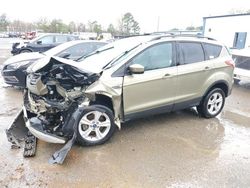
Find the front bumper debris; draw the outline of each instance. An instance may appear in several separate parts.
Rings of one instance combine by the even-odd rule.
[[[18,114],[9,129],[6,130],[6,134],[9,142],[12,144],[11,148],[24,148],[23,157],[30,157],[35,156],[37,142],[37,138],[43,140],[47,142],[56,143],[66,143],[60,150],[56,151],[49,160],[49,164],[62,164],[64,161],[68,153],[72,147],[75,142],[77,135],[76,130],[78,121],[80,117],[79,115],[84,109],[83,107],[77,108],[68,119],[66,124],[64,128],[69,132],[73,131],[68,141],[66,142],[66,138],[61,138],[63,137],[58,138],[58,136],[44,132],[39,129],[39,119],[28,118],[27,110],[24,106],[23,108]]]
[[[33,118],[29,119],[27,113],[26,109],[27,108],[23,107],[23,111],[26,128],[27,127],[31,133],[39,139],[45,141],[45,142],[54,143],[64,144],[67,141],[64,138],[44,132],[42,129],[42,122],[37,118]]]
[[[23,111],[20,111],[17,116],[14,120],[12,124],[9,129],[6,130],[6,133],[8,141],[12,143],[11,148],[13,149],[17,149],[22,147],[24,148],[23,155],[25,157],[31,157],[35,155],[36,151],[36,137],[31,134],[25,126],[23,116]]]

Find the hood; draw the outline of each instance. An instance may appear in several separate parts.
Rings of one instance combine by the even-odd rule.
[[[89,71],[84,70],[81,66],[79,66],[78,62],[76,62],[72,60],[62,58],[54,56],[51,57],[47,56],[46,56],[40,59],[35,63],[28,68],[27,72],[30,73],[38,72],[51,69],[51,68],[54,63],[59,64],[66,64],[81,70],[82,71],[86,73],[92,73]]]
[[[44,55],[40,53],[36,52],[32,52],[30,53],[22,53],[11,57],[5,61],[3,65],[8,65],[10,64],[19,62],[24,61],[28,61],[36,59],[40,59],[40,58],[44,57]]]

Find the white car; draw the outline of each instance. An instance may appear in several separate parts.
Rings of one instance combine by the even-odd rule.
[[[234,79],[235,83],[239,83],[241,81],[250,81],[250,48],[245,48],[247,49],[237,50],[233,50],[231,51],[233,58],[235,62],[234,77]]]
[[[22,53],[11,57],[3,63],[2,74],[5,83],[11,85],[25,88],[26,86],[26,69],[32,64],[39,59],[46,57],[48,57],[55,56],[73,60],[76,60],[94,51],[102,46],[106,45],[108,43],[98,41],[90,40],[74,40],[76,41],[71,41],[57,46],[43,53],[36,52],[26,53]]]

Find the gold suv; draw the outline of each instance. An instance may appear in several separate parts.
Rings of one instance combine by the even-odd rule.
[[[29,74],[27,78],[27,91],[25,92],[23,112],[26,126],[34,136],[45,141],[55,143],[65,143],[73,137],[82,145],[91,145],[102,144],[112,136],[116,127],[121,128],[121,124],[129,120],[158,113],[164,113],[192,107],[196,107],[200,115],[206,118],[212,118],[218,115],[223,108],[226,97],[230,95],[232,88],[234,63],[226,47],[213,39],[203,37],[191,36],[161,35],[150,35],[148,36],[141,36],[118,40],[103,47],[92,54],[76,62],[55,57],[46,58],[38,62],[28,69]]]

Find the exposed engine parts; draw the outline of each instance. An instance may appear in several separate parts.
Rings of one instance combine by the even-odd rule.
[[[85,98],[84,92],[89,85],[96,81],[99,77],[98,75],[84,72],[73,66],[61,63],[52,57],[49,63],[37,72],[32,73],[27,76],[27,89],[24,93],[24,106],[23,111],[20,112],[10,128],[6,132],[8,139],[12,144],[13,148],[21,148],[21,142],[24,141],[24,157],[30,157],[35,155],[36,147],[36,137],[40,139],[54,143],[60,143],[62,144],[67,143],[63,148],[54,154],[50,161],[52,163],[57,163],[62,164],[68,152],[75,141],[76,137],[75,128],[75,124],[78,117],[79,111],[84,110],[80,107]],[[21,128],[25,129],[21,136],[17,135],[13,133],[15,129]],[[24,124],[25,121],[26,127]]]

